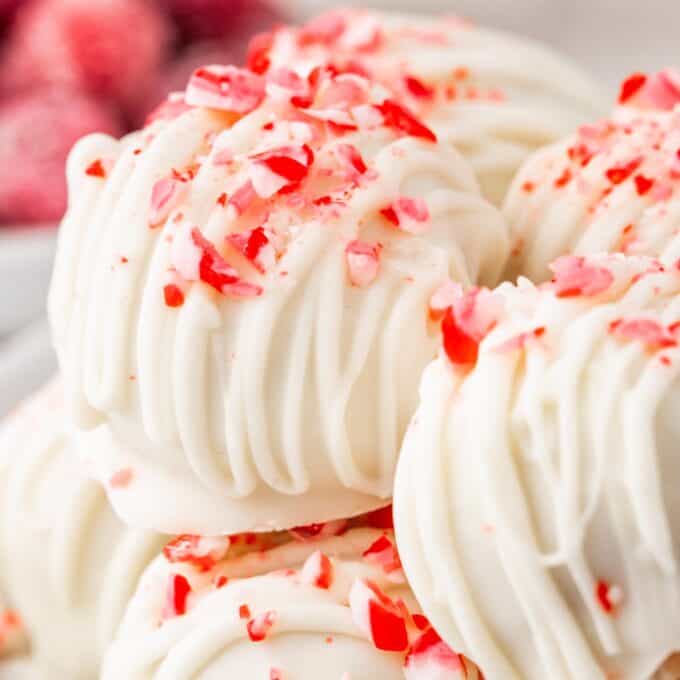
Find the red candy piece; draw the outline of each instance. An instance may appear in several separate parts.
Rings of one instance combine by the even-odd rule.
[[[273,611],[268,611],[248,621],[247,628],[248,636],[252,642],[260,642],[265,640],[275,623],[276,619],[276,613]]]
[[[400,570],[402,566],[397,549],[393,542],[387,536],[383,536],[378,539],[363,553],[363,557],[368,561],[381,567],[387,574]]]
[[[184,303],[185,297],[183,292],[180,287],[174,284],[167,284],[163,290],[165,303],[168,307],[175,308],[182,306]]]
[[[226,240],[251,262],[256,269],[264,274],[276,261],[276,253],[263,227],[258,227],[247,232],[230,234]]]
[[[410,93],[416,98],[430,100],[434,98],[435,92],[434,88],[425,84],[420,80],[413,76],[406,76],[404,79],[406,86]]]
[[[241,280],[236,270],[221,257],[212,243],[203,237],[199,229],[194,228],[191,233],[193,243],[200,249],[201,253],[199,264],[199,279],[223,294],[232,294],[245,297],[259,296],[263,292],[261,287]]]
[[[166,596],[166,603],[162,618],[167,619],[184,615],[187,610],[187,603],[188,597],[192,590],[188,581],[183,575],[177,574],[172,574],[168,584]]]
[[[324,554],[319,551],[315,551],[305,562],[300,573],[300,577],[302,581],[321,589],[329,589],[333,582],[333,566],[329,558]]]
[[[607,178],[611,183],[616,185],[620,184],[630,177],[639,167],[641,164],[643,159],[640,156],[627,163],[618,165],[608,169],[605,174]]]
[[[187,563],[192,565],[202,572],[209,571],[222,559],[226,556],[230,546],[230,539],[226,537],[217,537],[213,538],[184,534],[169,542],[163,549],[164,556],[171,563]]]
[[[647,81],[647,75],[640,73],[634,73],[625,80],[622,83],[619,96],[619,103],[624,104],[630,100],[645,84]]]
[[[406,658],[405,665],[405,673],[408,680],[417,678],[419,671],[425,677],[455,677],[457,673],[465,673],[465,664],[462,656],[453,651],[440,637],[434,629],[430,627],[415,640]],[[435,670],[439,671],[438,675],[433,675]]]
[[[396,652],[402,652],[407,649],[409,643],[406,622],[399,606],[393,601],[373,582],[363,579],[357,579],[352,587],[349,599],[353,618],[356,624],[369,638],[378,650]]]
[[[269,55],[274,42],[274,33],[261,33],[254,36],[251,40],[248,47],[246,63],[248,68],[255,73],[262,75],[268,71],[270,66],[270,60]]]
[[[479,340],[466,332],[458,323],[454,314],[453,309],[448,309],[442,322],[443,342],[444,350],[451,361],[455,364],[475,364],[478,357]]]
[[[427,140],[433,142],[437,141],[436,135],[410,112],[395,101],[391,99],[386,99],[382,104],[377,107],[383,116],[384,120],[384,125],[407,135]]]
[[[394,529],[393,512],[393,508],[392,504],[364,515],[364,520],[367,526],[380,529]]]

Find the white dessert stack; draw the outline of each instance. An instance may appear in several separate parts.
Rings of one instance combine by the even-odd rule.
[[[479,179],[484,195],[496,204],[500,204],[516,171],[530,153],[571,133],[579,125],[606,111],[600,87],[581,69],[546,46],[528,39],[478,26],[457,16],[427,17],[358,10],[332,10],[300,28],[283,27],[274,30],[267,39],[261,37],[250,54],[256,64],[270,63],[275,66],[298,64],[307,71],[330,61],[340,71],[362,73],[386,85],[413,111],[429,124],[441,140],[452,143],[471,162]]]
[[[55,343],[76,424],[92,434],[83,448],[97,478],[109,487],[113,507],[131,525],[173,533],[218,534],[283,528],[357,514],[384,505],[391,496],[397,451],[413,410],[420,371],[436,352],[437,331],[427,320],[428,300],[449,276],[464,284],[497,281],[508,253],[507,229],[498,211],[481,197],[474,175],[464,158],[390,97],[388,91],[359,76],[323,72],[309,81],[284,68],[262,77],[233,67],[208,67],[193,75],[178,117],[156,120],[147,129],[119,141],[99,135],[83,139],[69,160],[70,209],[62,225],[49,307]],[[111,490],[108,480],[125,470],[130,483]]]
[[[69,208],[61,227],[48,311],[61,375],[17,412],[0,435],[0,680],[375,680],[679,680],[680,598],[680,485],[674,451],[680,432],[680,217],[676,197],[680,168],[680,77],[673,69],[627,79],[611,119],[587,124],[603,111],[598,87],[576,67],[541,45],[449,17],[428,18],[339,9],[299,27],[280,27],[252,39],[246,66],[206,65],[150,115],[146,127],[119,140],[98,133],[79,141],[68,160]]]
[[[25,634],[31,639],[31,651],[37,663],[56,678],[87,680],[96,677],[103,653],[113,638],[140,575],[167,541],[167,537],[127,527],[115,515],[101,486],[86,477],[75,451],[75,440],[66,425],[61,386],[58,382],[48,386],[15,414],[10,430],[3,434],[2,447],[11,454],[0,502],[0,538],[3,566],[2,579],[13,609],[19,612]]]
[[[548,264],[558,256],[565,253],[584,254],[606,252],[651,255],[671,265],[680,257],[680,240],[677,235],[680,224],[680,159],[677,154],[680,144],[680,71],[669,69],[653,74],[634,74],[622,84],[618,105],[610,117],[581,127],[574,135],[536,153],[518,172],[503,207],[512,231],[512,248],[507,277],[514,278],[521,273],[537,282],[549,277]]]
[[[680,271],[648,258],[602,255],[589,258],[566,256],[553,263],[554,280],[537,288],[524,278],[515,286],[504,284],[494,291],[474,290],[455,298],[444,319],[444,347],[439,358],[426,369],[420,389],[421,402],[402,449],[395,491],[395,521],[400,552],[408,578],[425,613],[447,643],[474,660],[489,678],[532,680],[541,678],[646,680],[677,647],[680,606],[677,547],[680,534],[680,489],[676,450],[680,396]]]

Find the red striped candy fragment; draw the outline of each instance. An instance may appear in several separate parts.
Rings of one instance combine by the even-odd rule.
[[[396,546],[387,536],[383,536],[378,539],[363,553],[363,557],[369,562],[382,568],[385,573],[390,574],[400,570],[402,566]]]
[[[382,114],[386,126],[410,136],[427,140],[433,142],[438,141],[435,133],[419,120],[412,113],[392,99],[386,99],[382,104],[377,107]]]
[[[277,256],[273,245],[265,229],[261,226],[246,232],[230,234],[226,240],[247,259],[248,259],[259,272],[266,273],[276,262]]]
[[[300,573],[300,577],[303,583],[309,584],[321,589],[329,589],[333,582],[333,566],[329,558],[320,551],[316,551],[307,559],[302,568]]]
[[[259,106],[265,95],[265,81],[261,76],[248,70],[230,66],[213,65],[199,68],[192,75],[188,84],[185,97],[186,103],[192,106],[197,106],[244,114],[251,112]]]
[[[172,211],[180,205],[185,199],[189,191],[190,186],[189,182],[173,177],[168,177],[159,180],[155,183],[152,189],[149,223],[152,227],[159,225],[166,221]]]
[[[203,537],[195,535],[183,534],[167,543],[163,550],[164,557],[171,563],[187,563],[192,565],[202,572],[208,571],[227,555],[231,544],[230,538],[226,536],[218,537]]]
[[[383,651],[402,652],[407,649],[409,643],[406,622],[398,605],[393,601],[374,583],[365,579],[357,579],[351,589],[349,599],[353,620],[358,627],[372,642],[376,648]]]
[[[452,680],[458,675],[462,678],[467,677],[467,673],[464,658],[452,650],[439,636],[433,628],[428,628],[413,644],[406,658],[404,672],[406,680],[417,680],[424,677],[430,680]]]

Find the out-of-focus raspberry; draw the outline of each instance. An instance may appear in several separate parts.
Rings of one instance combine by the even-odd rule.
[[[26,0],[19,10],[7,45],[0,75],[4,91],[31,90],[42,84],[62,84],[123,105],[135,100],[153,79],[163,63],[170,43],[171,31],[167,18],[156,5],[145,0],[30,0]]]
[[[0,107],[0,223],[37,222],[57,221],[62,215],[66,206],[65,160],[71,147],[83,135],[96,131],[119,134],[121,130],[114,114],[105,106],[84,95],[71,92],[45,90],[34,93],[15,96],[3,101]]]
[[[160,0],[161,5],[165,7],[178,24],[183,36],[187,40],[218,38],[240,34],[242,38],[247,40],[251,33],[268,27],[275,22],[280,20],[280,16],[266,0]]]

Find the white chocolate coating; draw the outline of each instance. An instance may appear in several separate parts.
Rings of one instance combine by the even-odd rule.
[[[210,535],[288,527],[358,514],[384,504],[391,495],[398,446],[415,407],[416,386],[422,368],[436,353],[437,332],[427,320],[428,298],[448,276],[463,283],[497,280],[508,253],[506,227],[497,210],[481,197],[472,170],[455,150],[379,124],[335,136],[325,124],[281,100],[269,97],[259,107],[232,126],[235,116],[199,107],[118,142],[102,135],[85,138],[75,149],[69,162],[70,208],[62,226],[49,307],[58,355],[77,425],[87,431],[82,448],[96,476],[105,483],[122,470],[130,473],[129,485],[109,492],[114,509],[131,525],[165,532]],[[299,192],[256,199],[242,214],[219,198],[237,196],[247,180],[263,182],[254,154],[282,144],[308,143],[315,160]],[[262,295],[245,298],[220,294],[202,282],[179,281],[184,301],[178,308],[163,304],[164,286],[181,272],[198,270],[187,229],[196,225],[251,287],[262,286]],[[280,252],[262,273],[228,246],[225,239],[265,224]],[[150,229],[150,206],[155,183],[189,167],[194,175],[163,224]],[[352,285],[344,251],[358,241],[379,246],[379,271],[368,285]],[[426,223],[395,228],[380,212],[404,196],[412,198],[430,214]],[[342,179],[339,144],[357,149],[367,169],[358,179]],[[98,159],[115,163],[105,180],[85,173]],[[374,87],[365,93],[368,102],[383,100]],[[312,201],[325,193],[334,203],[318,206]],[[363,79],[354,79],[354,90],[368,87]]]
[[[63,400],[56,385],[52,385],[21,409],[15,417],[20,426],[12,438],[2,438],[3,454],[10,452],[7,485],[0,502],[2,548],[7,591],[14,606],[19,611],[31,640],[32,652],[36,659],[55,679],[92,680],[97,674],[102,654],[113,637],[139,576],[167,539],[147,532],[124,527],[110,507],[103,489],[96,483],[85,478],[64,420]]]
[[[680,110],[641,110],[631,106],[620,106],[610,119],[584,126],[573,136],[538,152],[522,167],[509,190],[504,209],[512,234],[512,250],[506,277],[513,279],[522,274],[539,283],[548,277],[548,264],[559,255],[569,253],[581,255],[602,252],[620,252],[657,257],[670,265],[680,257],[680,167],[677,151],[680,146]]]
[[[454,365],[444,353],[426,369],[421,386],[421,403],[403,445],[395,489],[395,522],[404,569],[423,609],[446,642],[474,660],[487,677],[508,680],[541,680],[547,677],[563,680],[647,680],[680,643],[680,583],[678,565],[680,534],[680,490],[677,448],[680,389],[680,355],[676,323],[680,318],[680,272],[650,273],[631,286],[633,276],[654,268],[650,260],[616,256],[592,258],[593,271],[608,270],[614,274],[609,286],[595,283],[590,295],[558,298],[553,283],[538,289],[522,278],[517,288],[504,283],[494,295],[501,310],[496,327],[481,341],[475,365]]]
[[[397,93],[398,99],[426,120],[441,139],[453,142],[473,165],[485,196],[496,204],[500,204],[518,167],[536,149],[560,139],[578,125],[606,111],[600,88],[583,70],[546,46],[529,39],[480,27],[454,16],[432,18],[358,10],[340,10],[332,12],[300,29],[278,28],[269,58],[274,66],[298,65],[307,70],[329,59],[340,68],[359,69]],[[407,82],[407,77],[414,77],[428,89],[434,89],[432,95]],[[324,36],[324,29],[335,37],[315,40],[314,35]]]
[[[400,598],[412,614],[419,611],[400,570],[387,572],[361,555],[382,535],[394,540],[390,532],[358,527],[345,534],[306,543],[290,542],[268,550],[226,557],[204,572],[189,563],[171,563],[162,556],[144,574],[117,637],[104,662],[102,680],[209,680],[228,677],[297,680],[316,680],[320,678],[363,680],[403,680],[406,651],[381,651],[358,625],[350,601],[356,579],[368,579],[395,603]],[[168,585],[179,573],[191,585],[184,612],[167,616]],[[314,554],[328,557],[329,579],[323,586],[313,584],[306,561]],[[251,637],[252,624],[270,611],[274,626],[265,629],[261,640]],[[408,680],[463,679],[462,668],[447,675],[411,675]],[[226,585],[216,587],[217,579],[227,577]],[[469,678],[477,678],[471,665]],[[409,633],[419,638],[420,634],[416,629]]]

